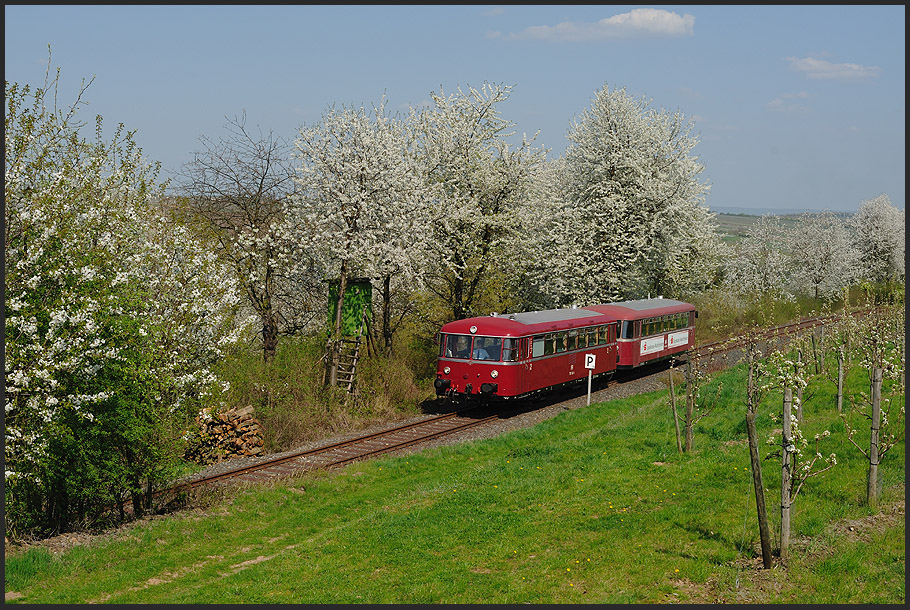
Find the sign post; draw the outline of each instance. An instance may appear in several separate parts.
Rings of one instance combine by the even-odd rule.
[[[587,401],[587,405],[590,406],[591,400],[591,391],[592,385],[593,369],[595,368],[596,354],[591,353],[587,353],[585,356],[585,366],[588,370],[588,384]]]

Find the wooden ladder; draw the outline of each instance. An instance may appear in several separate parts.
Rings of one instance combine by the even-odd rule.
[[[370,344],[369,327],[365,309],[362,313],[360,326],[357,337],[351,338],[341,337],[339,349],[339,359],[336,377],[338,386],[344,388],[349,394],[353,392],[356,376],[357,365],[359,360],[361,346],[366,335],[368,349]]]

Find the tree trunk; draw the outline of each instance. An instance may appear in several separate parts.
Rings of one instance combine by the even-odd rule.
[[[810,336],[811,337],[812,355],[816,374],[819,374],[818,356],[817,352],[816,343],[816,336],[813,331]]]
[[[674,385],[673,372],[674,370],[671,364],[669,371],[669,381],[670,389],[671,405],[675,429],[676,440],[678,452],[680,455],[683,451],[679,425],[679,420],[676,407],[676,398]]]
[[[883,375],[883,369],[876,366],[873,370],[872,393],[872,417],[869,462],[867,493],[867,503],[871,506],[876,506],[878,499],[878,491],[877,476],[879,461],[879,434],[881,418],[881,391]]]
[[[747,393],[747,405],[746,422],[754,491],[756,499],[757,517],[758,517],[763,567],[769,570],[772,566],[772,555],[769,528],[764,495],[761,466],[758,449],[758,441],[755,422],[757,404],[754,404],[754,394],[753,377],[754,365],[750,352],[749,359],[749,371]]]
[[[844,349],[842,344],[839,348],[838,359],[838,368],[837,391],[837,407],[838,413],[842,413],[843,401],[843,376],[844,354]]]
[[[343,306],[346,289],[347,279],[347,263],[344,259],[341,265],[339,279],[339,290],[335,320],[331,346],[331,362],[329,374],[329,385],[333,386],[337,385],[337,381],[338,367],[340,358],[341,336],[343,313]]]
[[[273,359],[277,351],[278,335],[278,331],[277,324],[271,311],[264,313],[262,320],[263,328],[262,327],[263,350],[263,360],[266,364]]]
[[[803,389],[801,383],[797,388],[797,421],[801,424],[803,420],[802,398]],[[797,350],[797,358],[796,371],[798,376],[801,372],[802,366],[802,354],[801,350]]]
[[[464,295],[464,280],[459,277],[454,278],[453,293],[453,320],[465,319],[466,315],[465,309],[463,301]]]
[[[382,293],[382,315],[383,319],[382,326],[382,332],[384,341],[384,345],[386,353],[390,352],[392,345],[392,336],[390,316],[391,304],[390,279],[392,275],[386,275],[383,281]]]
[[[693,450],[693,426],[695,395],[696,391],[695,384],[694,373],[691,362],[691,359],[687,359],[687,390],[685,420],[685,451],[688,453]]]
[[[825,326],[821,324],[820,328],[819,339],[819,369],[821,373],[825,370]]]
[[[792,403],[792,389],[788,387],[784,389],[783,413],[782,452],[781,510],[780,555],[782,561],[787,560],[790,534],[791,478],[792,473],[790,448],[792,441],[791,423]]]

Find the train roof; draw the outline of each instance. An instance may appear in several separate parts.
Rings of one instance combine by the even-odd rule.
[[[556,329],[565,329],[614,322],[617,318],[588,308],[566,308],[469,318],[446,323],[439,332],[487,335],[522,336],[534,333],[547,332]],[[471,326],[476,326],[476,333],[470,333]]]
[[[695,310],[693,305],[672,299],[654,298],[650,299],[633,300],[601,305],[546,310],[476,317],[453,321],[442,326],[439,332],[448,333],[505,336],[521,336],[558,330],[609,323],[618,320],[631,320]],[[476,328],[474,332],[470,330],[472,326]]]
[[[631,300],[601,305],[588,306],[588,308],[605,314],[614,316],[618,319],[625,320],[646,318],[653,316],[667,315],[694,310],[694,305],[677,300],[662,298],[651,298],[649,299]]]

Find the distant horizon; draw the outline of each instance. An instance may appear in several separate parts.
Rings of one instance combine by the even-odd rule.
[[[707,207],[713,212],[721,214],[758,216],[767,215],[790,215],[806,213],[818,213],[829,212],[836,214],[851,215],[857,213],[860,204],[858,203],[856,209],[850,210],[838,210],[827,208],[781,208],[738,206],[717,206],[708,204]],[[897,206],[892,200],[892,204],[899,210],[904,210],[904,206]]]

